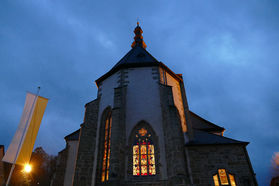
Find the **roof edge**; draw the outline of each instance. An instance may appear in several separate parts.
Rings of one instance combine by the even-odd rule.
[[[218,129],[222,130],[223,133],[226,129],[223,127],[217,125],[205,119],[193,112],[194,111],[189,110],[190,114],[191,114],[196,117],[197,117],[210,125],[211,125],[216,128],[220,128]],[[198,130],[200,130],[199,128]]]
[[[119,70],[125,68],[143,67],[159,66],[165,69],[170,75],[176,79],[181,82],[183,82],[182,76],[175,73],[164,64],[165,63],[159,62],[155,62],[149,63],[151,62],[145,63],[140,62],[138,63],[129,63],[121,64],[112,69],[102,76],[96,80],[95,81],[95,82],[98,88],[100,84],[100,83]]]
[[[72,136],[75,135],[75,134],[80,132],[80,129],[77,130],[68,135],[63,138],[66,140],[68,140],[66,139]]]
[[[222,145],[241,145],[246,146],[250,143],[248,142],[240,142],[236,143],[238,142],[234,143],[223,143],[209,144],[203,143],[205,144],[201,144],[191,143],[191,142],[184,145],[185,146],[207,146]]]

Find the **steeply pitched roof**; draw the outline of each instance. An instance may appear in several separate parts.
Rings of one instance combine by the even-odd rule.
[[[140,46],[136,46],[130,50],[113,68],[115,68],[120,65],[124,64],[141,63],[158,63],[158,60],[156,59],[145,49]]]
[[[224,128],[214,124],[210,122],[199,116],[191,111],[190,112],[191,121],[193,129],[196,129],[208,132],[223,132],[225,129]]]
[[[142,35],[142,31],[138,24],[134,32],[136,36],[134,37],[134,41],[132,45],[132,49],[115,65],[112,69],[102,76],[95,81],[97,85],[97,86],[104,80],[122,68],[139,67],[155,66],[159,66],[163,68],[167,71],[175,78],[182,80],[181,76],[177,75],[171,71],[168,67],[161,62],[160,62],[149,53],[145,48],[146,48],[146,44],[144,43]]]
[[[225,144],[240,144],[247,145],[248,143],[249,142],[245,142],[236,140],[219,135],[214,134],[198,130],[194,130],[194,140],[193,140],[185,144],[188,145],[208,145]]]
[[[68,141],[72,141],[79,140],[80,129],[79,129],[74,132],[64,137],[65,140]]]
[[[156,59],[145,49],[140,46],[135,46],[117,63],[115,65],[111,70],[96,80],[96,83],[97,85],[102,81],[117,71],[122,68],[135,67],[157,66],[161,65],[160,64],[160,62]]]

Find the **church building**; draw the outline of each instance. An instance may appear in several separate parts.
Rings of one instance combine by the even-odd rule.
[[[228,138],[223,136],[225,129],[201,117],[189,109],[182,74],[177,74],[155,58],[146,50],[146,45],[143,39],[141,28],[138,23],[134,31],[135,35],[131,50],[111,69],[102,76],[96,80],[98,91],[97,98],[85,105],[85,117],[80,129],[65,137],[67,147],[59,153],[56,171],[51,186],[96,186],[103,185],[126,186],[236,186],[257,186],[257,181],[246,148],[249,143]]]

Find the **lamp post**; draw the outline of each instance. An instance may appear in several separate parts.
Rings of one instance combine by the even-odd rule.
[[[30,164],[25,164],[24,166],[24,170],[22,170],[26,173],[30,173],[32,170],[32,168]]]
[[[24,181],[26,185],[30,186],[31,182],[31,176],[32,166],[29,164],[25,164],[23,169],[22,170]]]

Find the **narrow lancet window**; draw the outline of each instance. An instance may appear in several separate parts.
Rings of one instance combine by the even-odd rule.
[[[218,176],[216,175],[213,176],[214,184],[215,186],[219,186]]]
[[[110,154],[111,136],[111,124],[112,122],[111,113],[109,113],[105,121],[104,141],[104,148],[102,164],[102,170],[101,181],[103,182],[108,181],[109,177],[109,172],[110,158]]]
[[[152,136],[150,132],[146,129],[144,128],[140,128],[136,133],[135,137],[135,141],[133,145],[133,175],[136,176],[142,176],[155,175],[156,173],[155,160],[154,145],[152,141]]]
[[[230,180],[231,186],[236,186],[235,180],[233,175],[231,174],[229,174],[229,178]]]

